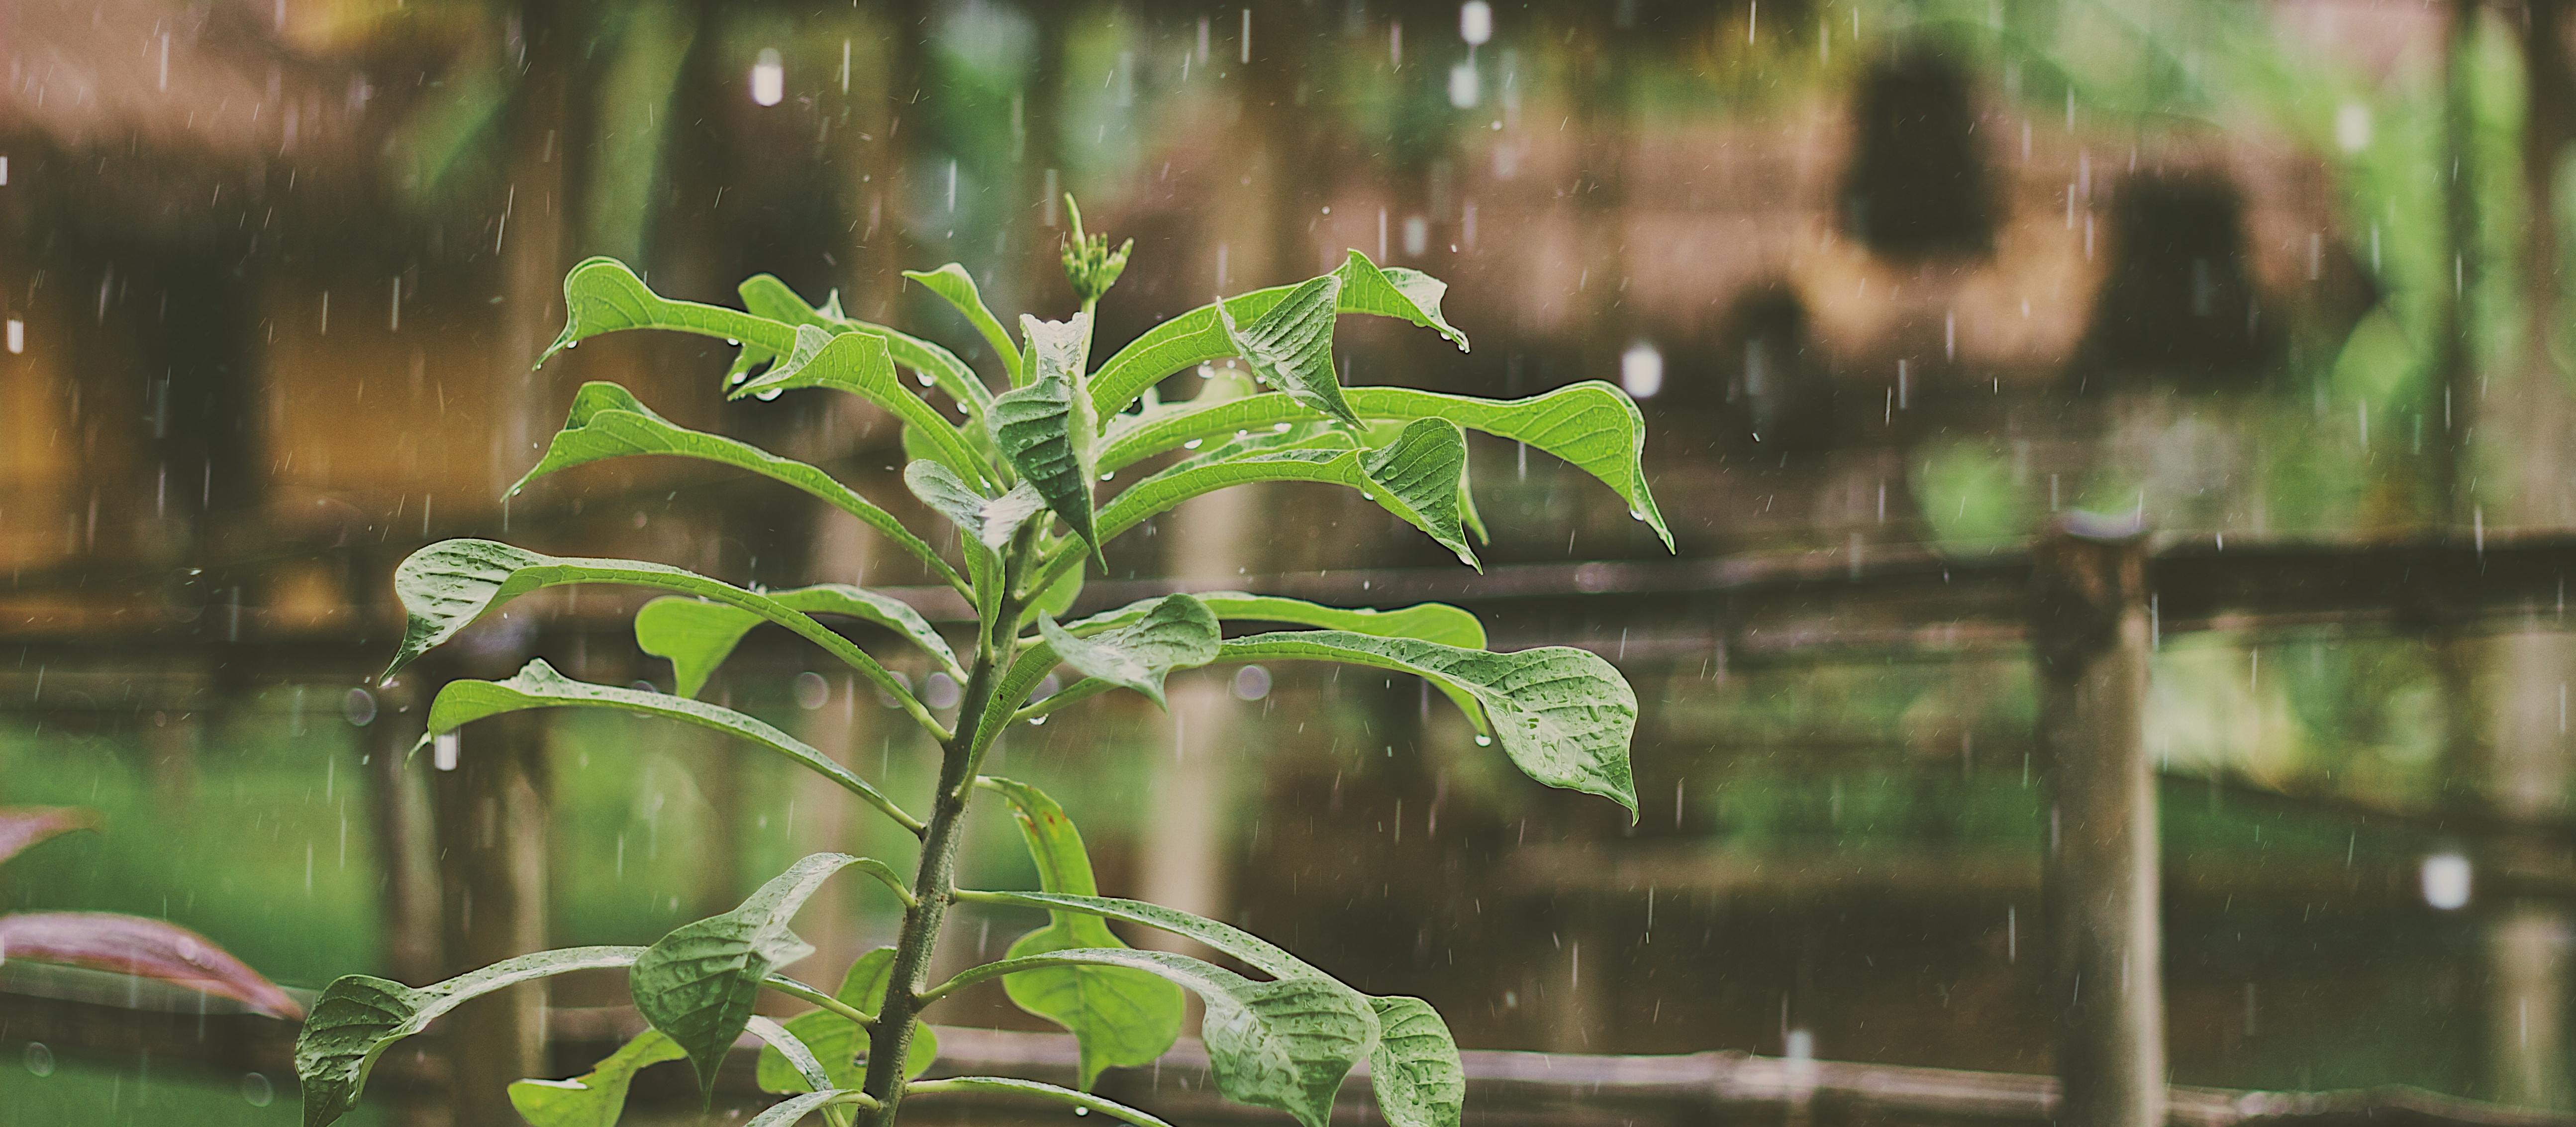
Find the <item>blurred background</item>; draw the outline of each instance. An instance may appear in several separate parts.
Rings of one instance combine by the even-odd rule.
[[[2041,860],[2051,836],[2015,560],[2050,514],[2083,508],[2143,519],[2159,552],[2261,589],[2216,611],[2159,614],[2144,735],[2160,798],[2166,1039],[2175,1083],[2237,1090],[2405,1086],[2548,1111],[2576,1110],[2576,882],[2563,581],[2484,586],[2490,549],[2576,562],[2576,396],[2566,355],[2576,69],[2562,0],[1770,0],[1087,2],[976,0],[0,0],[0,803],[92,807],[105,829],[41,846],[0,871],[0,907],[136,911],[196,928],[290,988],[362,971],[418,982],[546,945],[649,942],[813,850],[902,851],[816,784],[708,735],[597,716],[536,714],[468,729],[453,769],[404,756],[440,677],[501,675],[539,653],[578,678],[670,686],[670,668],[634,650],[621,590],[527,600],[389,687],[373,683],[400,630],[390,568],[430,539],[498,535],[546,552],[659,559],[743,583],[858,582],[927,597],[924,574],[846,517],[766,482],[664,461],[582,468],[503,501],[586,379],[618,379],[663,415],[827,466],[922,529],[885,416],[826,394],[724,403],[722,342],[628,333],[529,368],[562,323],[561,275],[586,254],[624,257],[666,294],[722,303],[754,272],[991,363],[965,322],[896,271],[963,262],[997,312],[1066,316],[1063,193],[1135,256],[1100,312],[1104,348],[1211,298],[1325,272],[1350,249],[1439,276],[1471,353],[1398,323],[1346,318],[1336,336],[1344,380],[1518,397],[1588,378],[1623,384],[1647,414],[1646,466],[1676,551],[1594,480],[1510,442],[1477,439],[1472,484],[1493,535],[1481,578],[1356,495],[1277,485],[1192,505],[1116,544],[1083,605],[1111,605],[1180,583],[1392,606],[1436,597],[1477,607],[1503,647],[1580,644],[1616,661],[1638,689],[1641,819],[1522,780],[1416,683],[1314,666],[1176,675],[1171,713],[1110,697],[1008,735],[995,769],[1052,790],[1086,830],[1106,887],[1233,920],[1371,991],[1429,997],[1469,1048],[1630,1055],[1711,1051],[1985,1073],[2053,1069]],[[0,963],[0,1123],[292,1121],[291,1027],[118,982]],[[614,977],[475,1009],[386,1062],[376,1122],[511,1123],[499,1080],[578,1073],[632,1020]],[[710,691],[899,788],[928,786],[931,747],[873,692],[786,640],[757,635]],[[891,906],[846,885],[798,925],[836,956],[891,939]],[[970,849],[970,881],[1030,881],[1009,825],[990,819]],[[996,954],[1032,920],[966,910],[946,958]],[[638,1087],[639,1120],[695,1114],[687,1079],[660,1069]],[[957,1025],[1039,1029],[994,994],[943,1012]],[[1485,1110],[1608,1122],[1565,1093]],[[2436,548],[2477,561],[2436,587],[2413,564]],[[2302,602],[2300,592],[2349,580],[2379,594]],[[957,687],[905,666],[934,704]]]

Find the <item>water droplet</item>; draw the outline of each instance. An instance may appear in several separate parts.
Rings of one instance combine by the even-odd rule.
[[[923,702],[935,709],[944,709],[957,705],[963,693],[956,679],[944,672],[934,672],[926,680],[924,685]]]
[[[780,397],[785,389],[781,387],[771,387],[755,393],[755,398],[763,402],[774,401]]]
[[[916,378],[918,385],[926,388],[932,386],[934,382],[933,378],[927,373],[916,373]]]
[[[820,709],[830,700],[830,685],[819,673],[808,671],[799,674],[794,680],[793,690],[796,702],[800,708],[810,711]]]
[[[1034,717],[1030,718],[1027,722],[1030,726],[1035,727],[1043,726],[1050,717],[1043,715]]]
[[[568,350],[574,349],[578,347],[580,341],[578,339],[565,342],[563,347]]]
[[[740,347],[742,342],[738,339],[729,337],[725,339],[726,345],[730,347]]]
[[[454,771],[458,765],[459,751],[459,737],[457,732],[449,731],[437,735],[433,741],[433,763],[436,770],[443,771]]]
[[[1086,1107],[1075,1107],[1074,1114],[1078,1117],[1083,1117],[1088,1116],[1090,1109]]]
[[[240,1082],[240,1092],[245,1101],[255,1108],[268,1107],[275,1099],[275,1091],[272,1082],[260,1072],[251,1072],[244,1075]]]
[[[1115,471],[1100,474],[1100,481],[1105,482],[1113,481],[1116,475]]]
[[[1254,701],[1266,698],[1272,688],[1272,677],[1266,669],[1258,665],[1247,665],[1240,668],[1233,679],[1232,691],[1237,698],[1246,701]]]
[[[763,48],[758,54],[749,76],[750,97],[757,104],[764,107],[778,105],[783,99],[784,77],[782,55],[776,48]]]
[[[658,687],[651,681],[638,679],[629,686],[636,691],[650,693],[659,693]]]
[[[1182,448],[1186,450],[1197,450],[1204,444],[1204,439],[1193,439],[1187,441],[1182,444]]]
[[[1477,733],[1474,737],[1474,741],[1477,746],[1490,746],[1493,741],[1491,735],[1484,733]]]
[[[1248,437],[1250,431],[1239,429],[1234,434],[1235,439],[1240,440]]]
[[[1273,425],[1272,429],[1273,433],[1288,433],[1292,428],[1292,424],[1287,422],[1280,422]]]
[[[1646,521],[1646,513],[1640,508],[1631,508],[1628,513],[1633,520],[1641,522]]]
[[[378,714],[378,705],[374,696],[362,687],[353,687],[343,696],[343,714],[353,726],[367,726]]]
[[[30,1042],[25,1049],[25,1066],[31,1074],[40,1078],[50,1076],[55,1068],[54,1054],[50,1048],[41,1042]]]

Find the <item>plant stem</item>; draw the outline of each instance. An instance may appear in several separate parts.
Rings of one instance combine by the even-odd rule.
[[[971,771],[982,750],[977,741],[981,720],[1018,649],[1016,636],[1004,636],[977,647],[953,733],[943,744],[941,772],[926,828],[912,895],[896,945],[886,998],[870,1035],[867,1072],[861,1089],[877,1102],[870,1119],[878,1127],[892,1126],[907,1084],[905,1072],[916,1016],[924,1005],[930,963],[948,908],[955,901],[954,876],[966,811],[974,789]],[[1006,558],[1001,578],[1005,595],[996,618],[1010,623],[1020,612],[1019,600],[1007,594],[1026,566],[1029,537],[1022,535]]]

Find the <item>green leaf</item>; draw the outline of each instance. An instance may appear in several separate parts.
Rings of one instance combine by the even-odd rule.
[[[1028,341],[1029,383],[995,398],[988,424],[998,450],[1039,493],[1052,510],[1098,554],[1100,541],[1095,532],[1092,486],[1095,476],[1093,458],[1097,430],[1089,396],[1084,393],[1084,362],[1090,330],[1089,313],[1078,313],[1070,322],[1046,322],[1024,315],[1021,322]]]
[[[677,1045],[658,1031],[647,1029],[581,1076],[565,1080],[525,1079],[510,1083],[507,1094],[514,1108],[531,1127],[614,1127],[621,1115],[634,1074],[652,1064],[686,1059]]]
[[[959,429],[913,391],[902,386],[883,338],[860,332],[831,333],[810,325],[798,326],[792,351],[759,377],[732,390],[730,398],[770,394],[801,388],[824,388],[854,394],[891,412],[905,425],[905,434],[923,441],[931,455],[961,475],[987,481],[985,467]]]
[[[633,329],[662,329],[732,340],[782,353],[792,345],[793,327],[769,318],[727,308],[664,298],[652,291],[629,267],[613,258],[593,257],[573,267],[564,282],[567,324],[540,361],[595,335]]]
[[[864,1082],[864,1055],[868,1047],[866,1030],[835,1012],[817,1009],[796,1016],[784,1023],[787,1029],[802,1039],[822,1063],[832,1087],[857,1088]],[[839,1001],[872,1016],[880,1012],[891,975],[894,948],[881,946],[861,956],[848,970],[834,996]],[[809,1091],[813,1086],[783,1056],[764,1049],[758,1059],[757,1082],[764,1090],[781,1093]],[[907,1077],[918,1077],[937,1061],[938,1041],[935,1031],[917,1017],[907,1057]]]
[[[643,947],[587,947],[544,952],[518,957],[421,989],[366,975],[345,976],[329,984],[313,1004],[296,1044],[295,1063],[303,1096],[304,1127],[328,1127],[354,1106],[376,1061],[396,1042],[423,1031],[433,1020],[468,1000],[519,983],[569,971],[627,966],[643,953]]]
[[[639,649],[673,662],[677,694],[694,698],[747,632],[764,621],[759,615],[736,607],[680,596],[666,596],[647,603],[635,615],[634,630]],[[827,584],[765,593],[778,604],[811,616],[833,615],[856,618],[896,632],[936,659],[951,675],[964,680],[964,671],[949,644],[911,605],[889,595],[849,585]]]
[[[1085,914],[1154,928],[1197,941],[1275,978],[1309,977],[1332,981],[1330,977],[1281,948],[1230,925],[1150,902],[1066,893],[976,890],[959,892],[960,899],[972,902]]]
[[[1388,637],[1408,637],[1462,648],[1481,649],[1486,645],[1485,629],[1473,613],[1449,604],[1427,603],[1391,610],[1333,607],[1288,597],[1222,591],[1192,593],[1221,621],[1275,622]],[[1109,628],[1135,621],[1152,602],[1147,600],[1065,625],[1080,634],[1091,628]]]
[[[1343,389],[1352,410],[1364,419],[1446,419],[1465,428],[1524,443],[1576,466],[1610,487],[1627,503],[1632,515],[1652,526],[1669,549],[1673,540],[1643,475],[1642,456],[1645,434],[1642,417],[1632,398],[1615,386],[1601,381],[1586,381],[1518,400],[1493,400],[1393,387],[1354,387]],[[1191,442],[1314,419],[1313,411],[1282,393],[1245,397],[1201,397],[1114,428],[1099,457],[1099,470],[1107,474]]]
[[[1181,988],[1156,976],[1124,968],[1086,965],[1033,970],[1005,978],[1005,992],[1022,1010],[1054,1022],[1075,1036],[1079,1052],[1079,1088],[1088,1091],[1104,1068],[1141,1066],[1159,1058],[1178,1039],[1184,1019],[1185,1001]],[[1029,785],[1002,779],[980,780],[1008,800],[1046,891],[1094,897],[1098,891],[1088,855],[1078,831],[1057,802]],[[1014,941],[1004,957],[1017,958],[1076,948],[1128,947],[1096,915],[1054,910],[1049,924]]]
[[[1040,1082],[1004,1077],[967,1076],[946,1078],[915,1085],[908,1089],[908,1095],[934,1096],[947,1093],[1021,1095],[1043,1099],[1103,1113],[1138,1127],[1173,1127],[1169,1123],[1155,1116],[1101,1097]]]
[[[746,1028],[763,1042],[759,1059],[766,1061],[774,1057],[791,1075],[799,1078],[801,1089],[811,1091],[831,1090],[840,1087],[813,1050],[801,1037],[772,1019],[754,1014],[747,1019]]]
[[[1090,380],[1095,412],[1104,419],[1117,415],[1137,396],[1165,376],[1199,364],[1239,354],[1213,303],[1163,322],[1133,340],[1104,363]],[[1380,270],[1355,251],[1333,275],[1343,281],[1336,305],[1338,312],[1398,317],[1437,329],[1465,350],[1466,338],[1441,318],[1437,305],[1446,285],[1420,272],[1401,268]],[[1298,287],[1282,286],[1253,291],[1222,300],[1228,315],[1239,323],[1260,319]]]
[[[924,286],[956,308],[984,338],[1004,364],[1014,383],[1018,382],[1022,368],[1021,354],[1006,331],[982,300],[978,287],[971,275],[961,264],[951,263],[930,271],[904,271],[902,276]]]
[[[1170,670],[1198,667],[1216,658],[1220,634],[1216,619],[1207,606],[1189,594],[1174,594],[1151,601],[1130,623],[1079,638],[1041,612],[1038,621],[1041,634],[1060,659],[1088,677],[1137,691],[1162,707],[1165,703],[1163,681]]]
[[[1372,1083],[1382,1114],[1391,1127],[1459,1127],[1465,1094],[1466,1080],[1458,1048],[1445,1022],[1427,1002],[1412,997],[1374,997],[1369,1000],[1378,1020],[1379,1034],[1370,1051]]]
[[[507,491],[514,497],[536,478],[568,468],[621,456],[666,455],[694,458],[743,469],[795,487],[858,518],[937,570],[947,567],[934,550],[891,515],[815,466],[774,455],[730,438],[682,428],[653,413],[619,384],[591,381],[577,392],[568,420],[538,464]]]
[[[654,1028],[669,1036],[690,1057],[703,1091],[711,1099],[714,1076],[725,1054],[746,1029],[762,981],[775,970],[804,958],[813,950],[787,928],[791,919],[826,878],[860,858],[830,853],[808,856],[762,886],[733,911],[678,927],[634,960],[629,987],[637,1007]]]
[[[774,276],[763,274],[744,281],[739,290],[747,310],[791,326],[810,325],[834,334],[861,333],[882,339],[895,361],[937,386],[973,416],[980,419],[991,402],[991,393],[963,360],[936,344],[884,326],[842,316],[838,308],[818,309],[805,302]],[[789,352],[790,344],[780,344],[772,354]]]
[[[936,993],[994,977],[1053,967],[1098,965],[1150,972],[1198,993],[1206,1005],[1201,1030],[1219,1092],[1235,1102],[1287,1111],[1305,1127],[1326,1127],[1335,1091],[1376,1033],[1375,1016],[1364,1000],[1349,988],[1320,977],[1296,977],[1257,982],[1201,960],[1165,952],[1118,948],[1063,950],[974,967],[937,989]]]
[[[1341,312],[1377,315],[1407,320],[1418,326],[1432,328],[1456,345],[1461,352],[1469,351],[1468,337],[1444,319],[1439,305],[1447,289],[1446,283],[1423,272],[1402,267],[1380,268],[1354,248],[1336,273],[1344,283],[1339,305]]]
[[[1360,421],[1343,399],[1332,355],[1332,332],[1336,315],[1336,300],[1344,283],[1337,275],[1325,275],[1294,287],[1279,303],[1249,325],[1239,327],[1223,302],[1214,303],[1218,318],[1238,352],[1262,381],[1316,412],[1357,427]]]
[[[1193,497],[1232,486],[1268,481],[1305,481],[1340,485],[1355,489],[1434,538],[1469,566],[1479,566],[1460,519],[1457,484],[1467,456],[1459,427],[1440,419],[1421,419],[1406,426],[1393,443],[1377,449],[1298,446],[1193,459],[1151,475],[1114,498],[1102,511],[1098,522],[1104,539],[1112,539],[1152,516]]]
[[[422,742],[477,720],[509,712],[552,707],[608,708],[681,721],[714,730],[762,746],[828,778],[912,829],[921,825],[868,782],[800,740],[754,717],[684,697],[567,679],[541,659],[533,659],[512,678],[499,682],[465,679],[446,682],[432,703]]]
[[[915,496],[959,528],[973,545],[997,557],[1029,518],[1046,508],[1035,487],[1025,482],[996,498],[980,492],[937,462],[920,460],[906,466],[905,482]]]
[[[612,583],[647,587],[700,597],[755,613],[804,637],[855,668],[906,705],[915,718],[929,727],[929,717],[903,684],[857,646],[809,617],[766,596],[668,565],[630,560],[557,558],[492,541],[463,539],[439,542],[415,552],[396,568],[395,587],[408,615],[405,636],[384,676],[388,677],[427,649],[442,643],[492,609],[519,596],[551,586],[585,583]]]
[[[1469,714],[1470,720],[1499,741],[1516,766],[1539,783],[1610,797],[1635,815],[1637,807],[1629,761],[1629,746],[1637,715],[1635,693],[1611,663],[1585,650],[1551,646],[1503,654],[1401,638],[1380,638],[1340,631],[1304,631],[1261,634],[1225,641],[1221,660],[1323,660],[1417,674],[1476,702],[1485,715]]]

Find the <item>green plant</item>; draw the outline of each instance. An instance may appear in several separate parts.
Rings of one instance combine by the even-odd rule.
[[[593,258],[569,273],[563,349],[603,332],[656,327],[739,342],[728,385],[736,397],[818,387],[859,395],[902,420],[911,492],[958,528],[955,562],[883,509],[814,467],[667,422],[615,384],[588,384],[530,478],[611,457],[661,453],[718,462],[772,478],[847,511],[911,554],[975,608],[973,636],[948,639],[902,601],[852,586],[751,590],[657,563],[553,557],[486,540],[447,541],[416,552],[395,574],[410,623],[389,673],[513,598],[552,585],[607,582],[665,590],[634,619],[639,646],[674,663],[677,694],[578,682],[536,659],[510,680],[450,682],[432,703],[425,740],[487,715],[561,706],[624,709],[710,727],[803,764],[910,831],[921,843],[910,876],[882,861],[835,854],[808,856],[728,913],[679,927],[650,947],[597,947],[527,955],[425,989],[354,975],[325,989],[297,1046],[308,1125],[330,1124],[353,1104],[377,1056],[460,1001],[518,981],[580,968],[627,967],[633,1000],[652,1028],[582,1078],[515,1085],[517,1106],[536,1125],[613,1123],[634,1071],[658,1061],[689,1060],[704,1087],[746,1028],[765,1040],[763,1085],[796,1094],[753,1121],[787,1125],[812,1112],[889,1124],[906,1095],[1005,1093],[1052,1099],[1152,1127],[1160,1120],[1081,1091],[991,1076],[915,1081],[936,1059],[922,1009],[963,987],[998,978],[1013,1001],[1077,1037],[1084,1090],[1103,1068],[1151,1063],[1180,1035],[1185,989],[1204,999],[1203,1034],[1221,1093],[1322,1127],[1345,1074],[1366,1055],[1381,1109],[1396,1127],[1455,1127],[1465,1082],[1446,1024],[1420,999],[1368,997],[1235,927],[1146,903],[1100,897],[1078,832],[1056,803],[1030,786],[978,773],[984,755],[1005,728],[1117,687],[1160,701],[1169,672],[1219,662],[1320,660],[1424,676],[1531,778],[1636,806],[1628,763],[1635,694],[1607,661],[1576,648],[1490,653],[1478,619],[1455,606],[1356,611],[1244,593],[1173,594],[1062,622],[1102,545],[1188,498],[1249,481],[1316,481],[1355,488],[1473,564],[1463,427],[1525,442],[1589,470],[1664,534],[1639,464],[1644,432],[1636,406],[1615,387],[1591,382],[1512,402],[1337,384],[1329,349],[1339,313],[1400,317],[1467,345],[1438,309],[1444,283],[1353,254],[1331,275],[1244,294],[1164,322],[1092,368],[1092,308],[1124,267],[1128,249],[1082,233],[1078,214],[1063,262],[1082,309],[1066,322],[1023,316],[1015,343],[959,265],[906,274],[958,308],[999,358],[1001,393],[940,345],[810,305],[766,275],[741,286],[742,310],[661,298],[620,262]],[[924,815],[774,726],[693,698],[746,632],[764,621],[794,631],[868,678],[938,743],[941,772]],[[787,924],[818,884],[844,868],[874,877],[906,910],[897,944],[861,957],[828,993],[778,973],[810,952]],[[975,796],[990,793],[1012,810],[1043,881],[1038,893],[955,888],[960,831]],[[927,962],[949,908],[958,901],[1045,910],[1052,922],[1015,942],[1005,957],[933,986]],[[965,686],[948,720],[820,616],[843,616],[890,630]],[[1257,979],[1184,955],[1128,948],[1107,926],[1113,920],[1187,936],[1255,970]],[[1189,402],[1160,403],[1149,388],[1169,373],[1240,356],[1260,382],[1220,374]],[[773,989],[818,1007],[779,1025],[752,1014],[758,992]],[[1166,464],[1099,504],[1096,482],[1150,459]],[[897,376],[901,365],[950,398],[964,421],[954,422]],[[1059,692],[1031,699],[1059,665],[1081,676]],[[1300,628],[1225,635],[1229,621]]]

